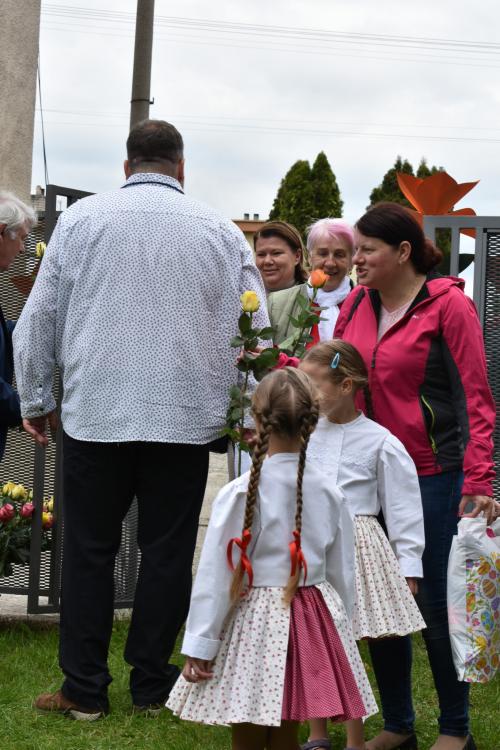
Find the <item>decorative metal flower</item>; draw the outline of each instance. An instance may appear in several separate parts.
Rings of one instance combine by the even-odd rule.
[[[422,223],[424,215],[476,215],[474,210],[470,208],[464,208],[457,210],[453,210],[454,205],[473,188],[477,185],[479,181],[459,184],[449,175],[444,171],[439,171],[425,178],[419,178],[409,174],[397,173],[397,179],[400,190],[415,209],[416,218]],[[475,237],[475,231],[471,229],[463,229],[462,233]]]

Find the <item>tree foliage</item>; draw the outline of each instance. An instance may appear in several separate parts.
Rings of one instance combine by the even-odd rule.
[[[307,226],[317,219],[331,216],[338,217],[342,215],[343,203],[341,199],[340,192],[335,176],[324,152],[319,152],[311,170],[309,162],[305,160],[295,162],[282,180],[275,199],[268,220],[279,220],[286,221],[294,225],[304,237]]]
[[[342,216],[343,203],[337,181],[325,154],[322,150],[317,156],[311,171],[311,177],[313,188],[314,207],[316,219],[328,217],[333,217],[338,218]]]
[[[401,191],[397,182],[397,173],[401,172],[414,175],[423,179],[439,171],[445,171],[442,166],[429,166],[423,157],[415,173],[413,166],[409,161],[398,156],[394,165],[384,176],[381,183],[370,193],[370,204],[368,208],[381,201],[389,201],[413,208]],[[451,245],[451,232],[447,229],[438,229],[436,233],[436,245],[443,253],[443,259],[438,268],[439,273],[449,274]],[[464,255],[460,265],[465,267],[470,261],[469,256]]]

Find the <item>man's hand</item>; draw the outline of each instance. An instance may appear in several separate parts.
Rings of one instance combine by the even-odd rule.
[[[463,495],[459,507],[458,515],[461,517],[468,517],[472,518],[477,517],[479,513],[484,512],[488,526],[496,518],[496,505],[494,500],[492,497],[477,495]],[[474,505],[474,509],[468,513],[464,513],[465,509],[470,502]]]
[[[418,579],[417,579],[413,577],[406,577],[406,581],[408,585],[413,596],[415,596],[418,592]]]
[[[26,432],[31,435],[38,444],[45,446],[49,443],[49,439],[46,433],[46,425],[48,424],[52,438],[55,439],[55,436],[58,425],[58,419],[56,411],[54,410],[47,414],[39,417],[23,418],[23,427]]]
[[[211,661],[192,657],[187,657],[182,673],[183,677],[189,682],[196,683],[213,677],[213,673],[211,670]]]

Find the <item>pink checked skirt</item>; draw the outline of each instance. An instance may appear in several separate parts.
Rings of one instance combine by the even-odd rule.
[[[283,588],[255,587],[228,616],[221,638],[221,645],[213,666],[213,679],[194,684],[189,683],[181,676],[172,690],[166,706],[183,719],[209,724],[229,724],[246,722],[269,726],[279,726],[282,720],[303,720],[327,717],[340,721],[363,717],[377,712],[377,706],[362,663],[342,601],[331,585],[325,582],[314,586],[300,588],[289,606],[283,604]]]

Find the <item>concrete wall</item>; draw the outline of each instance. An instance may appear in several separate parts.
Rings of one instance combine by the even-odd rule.
[[[37,65],[39,42],[40,10],[41,0],[0,0],[0,126],[1,142],[0,175],[0,188],[11,190],[21,198],[29,203],[31,178]]]

